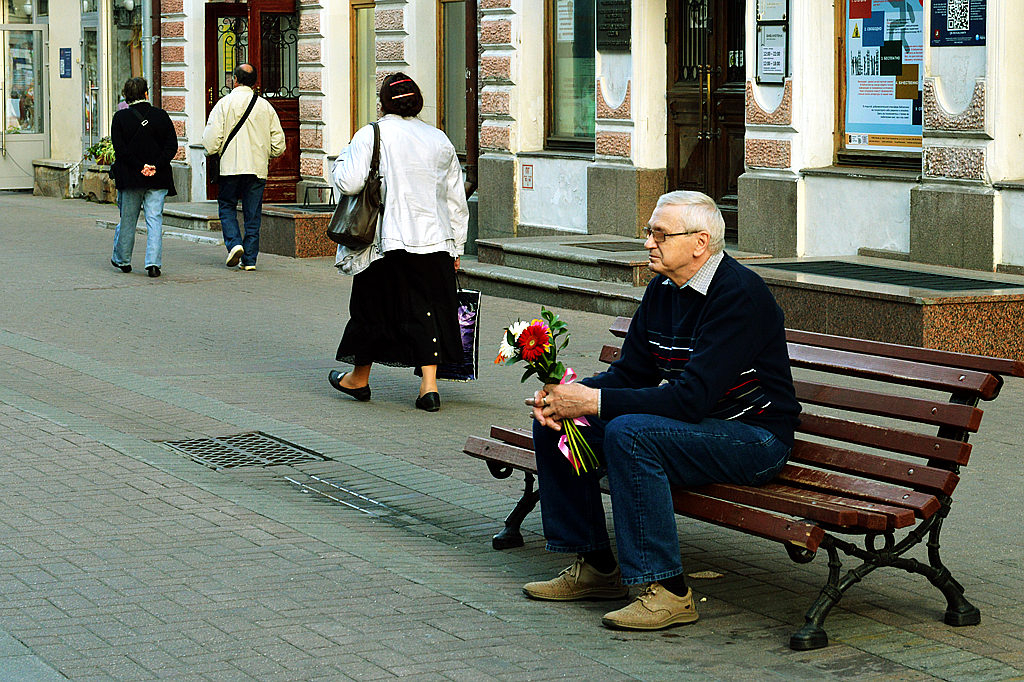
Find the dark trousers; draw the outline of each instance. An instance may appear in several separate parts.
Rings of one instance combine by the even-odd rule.
[[[240,175],[221,176],[218,185],[218,211],[225,244],[228,251],[241,243],[244,251],[241,261],[243,265],[256,265],[259,248],[259,236],[263,196],[266,180],[251,175]],[[241,234],[237,218],[237,208],[240,201],[242,206],[244,229],[244,239]]]

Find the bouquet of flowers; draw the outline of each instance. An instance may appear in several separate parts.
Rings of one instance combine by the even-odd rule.
[[[524,382],[533,374],[544,384],[572,383],[576,378],[575,372],[556,359],[558,351],[566,347],[569,341],[568,326],[558,316],[542,307],[541,318],[529,322],[517,321],[505,329],[495,364],[511,365],[523,360],[528,365],[520,381]],[[562,422],[563,432],[558,442],[558,448],[566,457],[578,475],[597,469],[600,462],[578,428],[590,425],[584,416]],[[564,337],[559,345],[559,337]]]

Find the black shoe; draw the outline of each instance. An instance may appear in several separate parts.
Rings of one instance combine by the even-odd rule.
[[[416,408],[430,412],[437,412],[440,408],[440,398],[438,392],[429,392],[417,398],[415,402]]]
[[[161,269],[157,266],[147,266],[146,268],[149,277],[153,278],[161,276]]]
[[[124,273],[128,273],[132,272],[132,268],[130,264],[122,265],[117,264],[112,258],[111,261],[111,265],[119,269]]]
[[[330,383],[335,389],[348,395],[359,401],[365,402],[370,400],[371,396],[371,390],[368,385],[360,388],[347,388],[340,383],[345,374],[341,373],[336,370],[331,370],[328,377]]]

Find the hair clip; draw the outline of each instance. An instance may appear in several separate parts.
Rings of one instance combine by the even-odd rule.
[[[408,78],[400,80],[394,81],[393,81],[388,85],[391,86],[395,86],[393,85],[409,82],[413,82]]]
[[[416,93],[410,92],[406,93],[389,96],[391,100],[400,98],[414,95]]]

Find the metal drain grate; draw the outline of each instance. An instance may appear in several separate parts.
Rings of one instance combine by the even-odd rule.
[[[929,273],[840,261],[805,261],[788,263],[753,263],[758,267],[791,271],[800,273],[857,280],[861,281],[943,291],[974,290],[986,290],[1010,288],[1024,288],[1022,284]]]
[[[163,441],[163,444],[183,454],[198,463],[214,469],[256,466],[292,465],[301,463],[328,460],[323,455],[289,442],[261,432],[251,432],[213,438],[194,439],[175,441]]]
[[[563,244],[562,246],[574,247],[611,252],[622,252],[645,251],[642,242],[615,241],[611,242],[601,242],[573,243]]]

